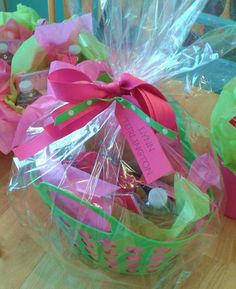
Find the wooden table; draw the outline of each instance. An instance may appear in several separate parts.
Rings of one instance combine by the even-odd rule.
[[[6,188],[11,161],[11,156],[6,156],[0,155],[0,254],[0,289],[76,289],[80,288],[82,289],[95,288],[82,285],[78,287],[71,288],[66,282],[66,270],[62,269],[57,260],[49,255],[30,237],[25,232],[18,222],[15,214],[9,206],[6,194]],[[202,257],[200,265],[183,287],[183,289],[236,289],[236,221],[224,218],[222,220],[222,227],[219,235],[215,240],[209,251]],[[62,271],[61,279],[59,281],[56,272]]]
[[[9,206],[6,195],[9,171],[11,164],[11,156],[6,156],[0,155],[0,289],[92,289],[96,287],[87,285],[85,281],[80,280],[75,284],[69,287],[67,269],[63,268],[60,262],[44,251],[24,230],[19,224],[15,214]],[[197,269],[183,286],[182,289],[236,289],[236,221],[224,218],[222,218],[222,226],[219,234],[214,241],[210,249],[203,256]],[[195,115],[203,120],[204,124],[209,124],[209,114],[205,106],[203,110],[199,109],[199,99],[189,100],[184,98],[183,101],[186,108],[193,111]],[[200,95],[199,98],[209,97],[209,101],[210,105],[209,110],[211,110],[216,99],[216,95]],[[69,283],[73,284],[73,280]]]

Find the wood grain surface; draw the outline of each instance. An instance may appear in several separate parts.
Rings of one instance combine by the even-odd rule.
[[[100,286],[89,283],[89,276],[77,279],[72,279],[70,274],[73,269],[69,267],[64,267],[62,262],[44,251],[33,238],[28,235],[19,223],[15,214],[10,206],[6,195],[12,156],[10,155],[6,156],[0,155],[0,289],[99,289],[112,289],[109,285]],[[222,217],[222,222],[220,231],[218,235],[211,244],[210,248],[207,251],[202,257],[194,272],[186,282],[182,285],[181,289],[236,289],[236,221]],[[208,126],[209,122],[209,115],[217,96],[213,94],[209,100],[209,108],[199,109],[199,99],[196,98],[190,105],[187,98],[184,100],[186,109],[193,113]],[[202,99],[207,96],[201,95]],[[168,287],[174,289],[178,287]],[[119,286],[116,288],[124,288]],[[150,288],[146,286],[142,288]]]
[[[98,289],[86,283],[86,280],[80,280],[76,284],[72,281],[68,279],[69,274],[67,274],[71,269],[64,268],[56,258],[47,253],[26,233],[24,229],[19,223],[14,212],[9,206],[6,194],[6,188],[8,181],[8,176],[11,163],[11,156],[6,156],[0,155],[0,289],[81,289]],[[190,278],[184,284],[180,289],[236,289],[236,221],[222,217],[222,223],[220,232],[208,251],[201,259],[200,263]]]

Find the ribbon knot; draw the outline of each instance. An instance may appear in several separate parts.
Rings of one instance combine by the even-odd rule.
[[[107,92],[107,95],[104,97],[113,97],[125,94],[125,91],[121,89],[120,82],[118,81],[114,81],[114,82],[107,84],[102,84],[104,83],[99,84],[100,89],[102,89],[102,90]]]

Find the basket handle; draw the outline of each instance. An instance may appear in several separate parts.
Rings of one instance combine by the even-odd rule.
[[[48,208],[56,207],[56,210],[60,212],[65,217],[71,219],[77,224],[81,226],[96,230],[106,235],[110,235],[117,230],[117,227],[123,227],[123,226],[117,219],[100,208],[93,205],[87,201],[74,194],[69,191],[59,188],[57,186],[50,184],[46,182],[41,182],[40,184],[36,184],[35,181],[33,184],[42,198],[45,203],[50,207]],[[98,229],[97,229],[78,220],[69,215],[62,210],[57,206],[55,204],[52,199],[50,195],[50,191],[66,197],[74,201],[79,203],[90,210],[94,212],[108,222],[110,226],[111,230],[110,232],[106,232],[102,230]]]

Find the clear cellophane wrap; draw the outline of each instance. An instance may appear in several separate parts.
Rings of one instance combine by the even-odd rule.
[[[201,68],[218,59],[235,47],[235,27],[225,27],[220,30],[212,30],[187,47],[185,41],[207,1],[202,0],[190,1],[122,1],[110,1],[86,2],[86,9],[93,9],[94,34],[106,45],[108,56],[107,63],[87,62],[74,67],[56,63],[52,65],[49,74],[50,91],[58,100],[52,109],[29,127],[25,141],[16,148],[9,188],[9,197],[19,218],[29,231],[48,248],[53,249],[63,266],[55,272],[58,278],[53,285],[57,288],[59,280],[68,280],[68,289],[78,285],[84,288],[95,286],[99,288],[176,288],[191,274],[199,259],[208,249],[219,227],[218,214],[223,196],[223,188],[216,158],[210,144],[207,113],[200,113],[205,109],[210,111],[213,104],[212,98],[218,96],[210,88],[210,78],[203,89],[204,72]]]

